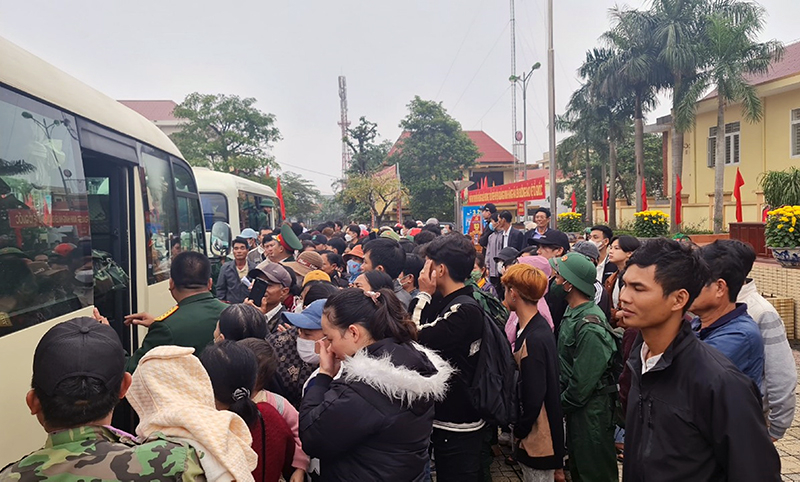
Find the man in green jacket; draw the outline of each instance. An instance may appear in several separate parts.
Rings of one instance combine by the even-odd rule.
[[[156,318],[147,313],[138,313],[126,316],[125,323],[148,326],[149,330],[142,343],[141,347],[135,351],[126,364],[126,371],[133,373],[142,357],[154,347],[165,345],[175,345],[195,348],[195,355],[199,356],[205,347],[213,341],[213,334],[220,314],[228,305],[217,299],[211,292],[210,262],[206,256],[199,252],[187,251],[179,254],[173,259],[170,270],[169,289],[177,305],[164,314]]]
[[[560,371],[561,403],[566,419],[569,468],[573,481],[618,482],[618,477],[614,439],[614,399],[610,391],[616,387],[616,382],[611,374],[611,363],[617,349],[603,312],[594,302],[596,269],[590,260],[579,253],[569,253],[564,256],[550,259],[550,263],[554,271],[556,286],[565,292],[568,306],[559,328],[558,347]]]

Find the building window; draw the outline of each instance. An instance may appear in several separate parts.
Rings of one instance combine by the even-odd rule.
[[[800,108],[792,110],[791,115],[790,133],[791,141],[791,153],[792,157],[800,157]]]
[[[740,162],[740,122],[725,124],[725,165],[738,165]],[[709,129],[707,161],[707,166],[712,169],[716,164],[717,131],[717,127],[715,126]]]

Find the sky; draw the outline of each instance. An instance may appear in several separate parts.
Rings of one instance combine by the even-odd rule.
[[[465,130],[483,130],[508,149],[512,149],[511,81],[510,0],[337,0],[275,1],[139,0],[131,2],[0,0],[0,35],[115,99],[170,99],[180,103],[189,92],[256,97],[259,110],[274,114],[283,139],[275,143],[272,153],[283,170],[296,172],[313,181],[323,193],[332,193],[331,185],[341,174],[341,144],[338,76],[346,76],[349,121],[355,125],[361,115],[378,124],[380,140],[397,140],[401,130],[398,125],[415,95],[440,102]],[[556,113],[562,113],[573,91],[581,85],[577,72],[587,50],[601,45],[599,38],[609,27],[608,10],[618,3],[611,0],[556,0],[554,10]],[[516,73],[521,76],[539,61],[542,67],[533,73],[527,89],[528,163],[536,162],[547,149],[547,93],[546,0],[515,0]],[[800,39],[796,21],[800,16],[800,0],[763,0],[768,16],[762,38],[791,42]],[[523,110],[521,86],[517,90],[517,130],[522,130]],[[647,117],[651,120],[668,113],[667,100]],[[646,9],[648,0],[617,5]]]

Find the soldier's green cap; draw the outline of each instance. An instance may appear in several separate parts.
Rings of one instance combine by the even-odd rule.
[[[583,254],[576,252],[570,252],[563,256],[549,260],[551,267],[568,282],[581,292],[592,298],[595,296],[595,288],[594,284],[597,276],[597,270],[593,263]]]
[[[261,200],[260,205],[261,208],[267,207],[272,208],[274,207],[274,203],[272,199],[266,198]]]
[[[0,250],[0,256],[14,256],[22,258],[28,258],[28,256],[19,249],[15,247],[6,247],[1,249]]]
[[[281,226],[280,233],[276,238],[281,245],[288,251],[297,250],[302,250],[302,243],[292,229],[290,225],[283,224],[285,225]]]

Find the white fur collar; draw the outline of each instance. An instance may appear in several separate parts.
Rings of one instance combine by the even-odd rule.
[[[443,400],[447,392],[449,379],[455,371],[449,364],[435,352],[416,343],[412,343],[413,348],[422,353],[436,367],[437,373],[431,376],[426,376],[403,366],[397,366],[393,364],[388,353],[378,358],[369,356],[365,348],[343,362],[343,377],[348,382],[361,382],[373,388],[391,399],[399,399],[404,406],[409,406],[416,401],[432,399],[439,401]]]

